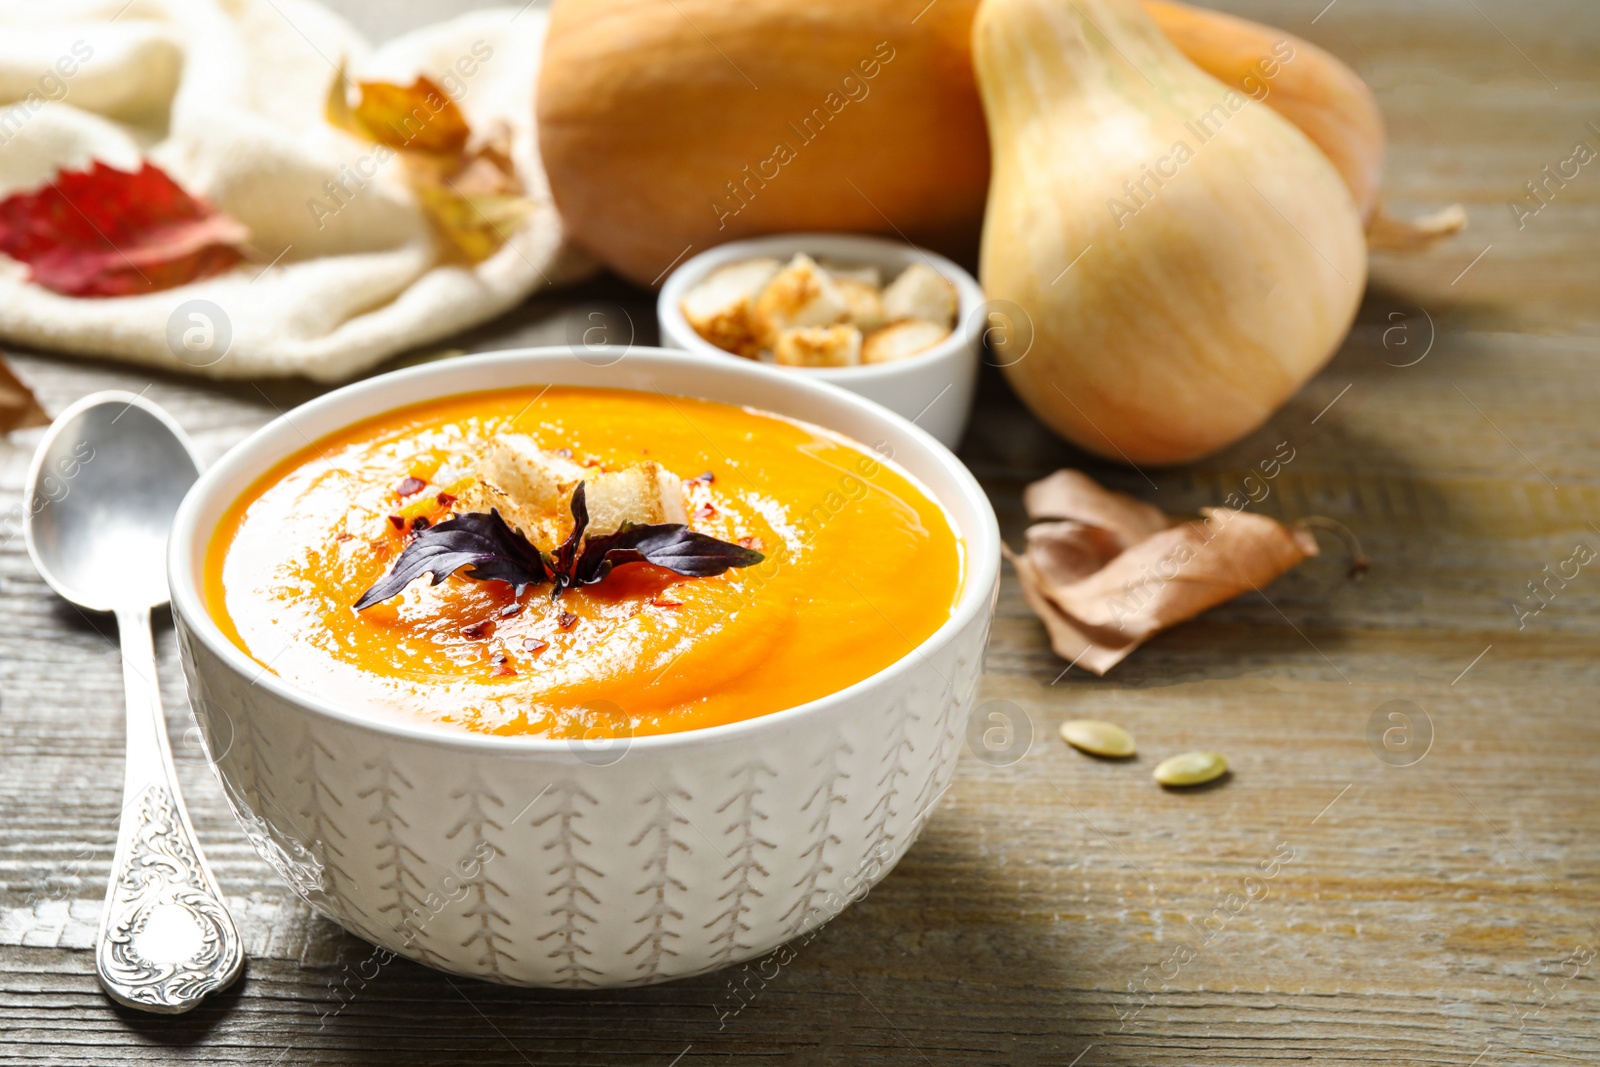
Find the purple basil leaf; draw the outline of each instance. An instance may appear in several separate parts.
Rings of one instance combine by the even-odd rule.
[[[648,562],[688,577],[709,577],[721,574],[730,568],[750,566],[765,559],[762,553],[691,530],[683,524],[626,525],[615,533],[589,539],[574,568],[574,583],[592,584],[605,578],[616,565],[635,562]]]
[[[509,583],[519,597],[528,586],[541,583],[551,578],[546,564],[536,548],[503,520],[496,509],[486,513],[466,513],[421,530],[402,552],[387,575],[363,594],[354,607],[359,611],[393,597],[425,573],[433,574],[430,584],[437,585],[454,572],[467,568],[467,576],[479,581],[498,580]]]
[[[619,530],[610,534],[594,536],[587,539],[581,553],[573,566],[573,584],[595,584],[608,575],[614,566],[624,562],[642,562],[644,558],[621,541],[627,535],[648,527],[625,524]]]
[[[571,508],[574,524],[569,536],[553,553],[551,564],[554,587],[552,591],[552,599],[558,598],[563,590],[573,583],[573,570],[580,542],[587,528],[588,522],[585,485],[581,480],[575,488],[571,500]]]

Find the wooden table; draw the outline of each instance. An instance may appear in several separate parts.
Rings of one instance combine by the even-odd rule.
[[[1178,512],[1221,501],[1280,440],[1296,450],[1260,509],[1275,516],[1330,515],[1356,531],[1373,564],[1364,582],[1347,582],[1337,548],[1276,583],[1152,642],[1103,680],[1063,670],[1007,574],[981,698],[1022,708],[1036,738],[1019,763],[998,767],[964,752],[954,787],[901,867],[757,992],[735,1000],[727,974],[618,993],[527,992],[459,981],[402,961],[388,966],[340,1011],[331,985],[365,946],[307,911],[251,850],[224,805],[191,730],[169,626],[159,633],[167,705],[191,812],[248,944],[247,977],[191,1016],[168,1020],[117,1010],[96,987],[91,950],[121,793],[121,679],[110,627],[54,600],[14,539],[0,547],[0,1056],[23,1062],[473,1063],[910,1063],[1211,1064],[1297,1060],[1455,1064],[1594,1062],[1600,1057],[1600,811],[1599,572],[1590,564],[1521,622],[1515,607],[1580,544],[1600,549],[1599,172],[1592,163],[1520,230],[1506,202],[1580,140],[1600,148],[1599,8],[1585,1],[1431,0],[1399,6],[1389,0],[1252,0],[1228,6],[1287,26],[1352,61],[1375,87],[1391,122],[1390,202],[1401,213],[1464,202],[1471,230],[1419,258],[1378,257],[1360,320],[1334,362],[1261,432],[1222,455],[1187,468],[1139,473],[1095,464],[1049,437],[991,376],[962,455],[983,481],[1013,542],[1021,535],[1020,486],[1066,464]],[[217,386],[82,361],[21,355],[13,361],[53,412],[94,388],[149,389],[213,455],[313,390],[299,385]],[[647,297],[607,281],[530,305],[456,344],[473,350],[562,340],[576,304],[617,299],[650,334]],[[1083,715],[1118,720],[1138,735],[1143,754],[1133,766],[1091,762],[1056,740],[1058,722]],[[1155,787],[1149,769],[1161,755],[1200,746],[1227,752],[1235,771],[1221,786],[1180,796]],[[0,445],[0,507],[17,500],[34,435]],[[1397,755],[1368,740],[1407,709],[1415,732]],[[380,5],[347,3],[374,34],[406,29]],[[439,15],[444,3],[398,7],[413,22]]]

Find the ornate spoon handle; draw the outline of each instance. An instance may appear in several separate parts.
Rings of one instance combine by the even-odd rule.
[[[129,1007],[160,1013],[180,1013],[194,1008],[207,995],[229,985],[242,970],[243,952],[239,936],[197,843],[177,786],[156,677],[148,610],[117,612],[127,703],[127,747],[125,789],[117,845],[97,942],[96,963],[101,984],[113,999]]]

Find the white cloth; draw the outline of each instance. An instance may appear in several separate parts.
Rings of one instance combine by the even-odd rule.
[[[438,339],[498,315],[543,286],[576,280],[593,267],[566,242],[538,156],[533,101],[546,17],[540,7],[487,9],[418,31],[374,50],[340,17],[307,0],[0,0],[0,196],[41,187],[61,168],[82,169],[95,159],[125,170],[137,169],[142,156],[250,229],[255,260],[214,278],[154,294],[115,298],[71,299],[27,282],[27,266],[0,255],[0,341],[225,377],[304,375],[323,381],[347,378],[399,351]],[[326,124],[323,102],[342,59],[353,78],[407,83],[425,73],[454,96],[475,131],[499,119],[510,126],[516,167],[537,209],[502,248],[472,269],[440,264],[433,235],[405,179],[402,160]],[[198,298],[220,307],[232,341],[225,355],[173,341],[202,323],[177,309]],[[341,181],[349,194],[329,193]]]

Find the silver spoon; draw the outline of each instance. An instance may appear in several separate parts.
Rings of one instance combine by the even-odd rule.
[[[76,402],[52,423],[33,460],[26,488],[25,540],[40,576],[63,598],[85,610],[116,613],[126,694],[127,751],[122,815],[96,950],[97,975],[109,995],[122,1005],[163,1014],[185,1012],[238,977],[244,959],[240,939],[197,842],[178,789],[155,669],[150,612],[169,601],[164,550],[178,505],[198,475],[200,465],[183,431],[157,406],[129,392],[99,392]]]

